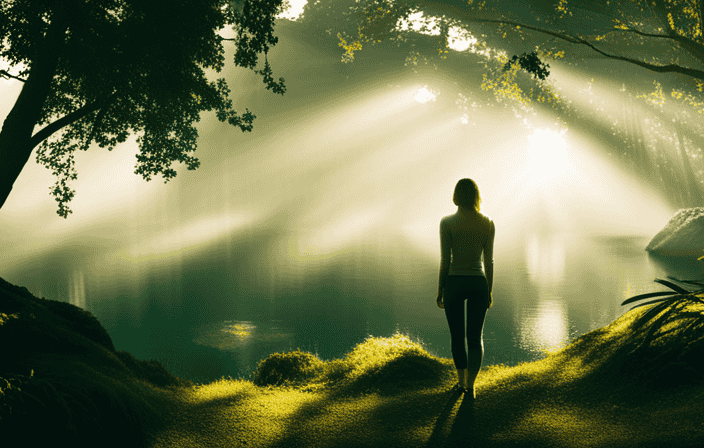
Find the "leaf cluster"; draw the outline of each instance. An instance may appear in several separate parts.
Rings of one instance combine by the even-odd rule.
[[[66,206],[75,193],[67,185],[67,181],[76,179],[73,156],[76,149],[86,150],[92,142],[110,150],[133,134],[138,136],[139,151],[135,172],[148,181],[155,175],[161,174],[166,182],[177,174],[170,164],[175,161],[185,163],[190,171],[200,166],[198,159],[190,155],[196,148],[198,134],[195,125],[203,111],[214,111],[218,119],[250,132],[255,115],[248,110],[241,114],[234,110],[225,78],[210,81],[205,75],[208,69],[218,72],[225,66],[224,39],[218,32],[230,24],[237,33],[234,65],[251,69],[262,77],[267,89],[279,94],[285,93],[284,79],[275,82],[268,60],[262,70],[255,70],[260,52],[266,54],[279,40],[273,35],[274,17],[282,7],[282,0],[247,0],[240,2],[225,0],[65,0],[61,2],[46,0],[24,0],[20,1],[3,1],[0,7],[0,62],[8,66],[6,73],[16,71],[18,77],[29,76],[47,42],[43,38],[51,27],[59,27],[65,40],[59,43],[58,64],[37,124],[47,126],[37,134],[33,145],[40,144],[36,160],[48,167],[58,179],[51,191],[59,205],[58,214],[65,218],[70,211]]]
[[[643,357],[648,351],[657,353],[654,357],[650,355],[652,368],[656,370],[661,362],[670,363],[690,369],[694,357],[696,364],[700,364],[700,356],[704,349],[704,281],[680,280],[673,277],[667,277],[681,283],[698,286],[699,288],[691,291],[666,280],[656,279],[655,281],[671,288],[674,292],[656,292],[638,295],[625,300],[622,305],[654,297],[660,298],[636,305],[633,309],[644,306],[652,306],[636,320],[632,325],[631,329],[635,334],[643,334],[636,346],[631,350],[630,355],[639,358]],[[652,349],[668,336],[675,336],[675,340],[669,341],[656,351]]]
[[[338,45],[345,49],[345,53],[342,57],[342,62],[351,62],[354,58],[354,52],[361,50],[364,44],[373,44],[380,43],[386,39],[399,42],[405,40],[404,32],[397,28],[398,22],[407,19],[413,11],[413,6],[409,0],[369,0],[360,1],[349,7],[349,11],[343,13],[345,24],[354,23],[357,32],[351,35],[345,30],[345,26],[335,25],[343,30],[337,33]]]
[[[520,67],[539,79],[544,81],[550,73],[549,70],[549,64],[542,62],[539,57],[536,51],[534,51],[529,54],[524,53],[520,56],[514,55],[509,61],[504,64],[503,68],[504,72],[510,70],[513,64],[518,63]]]

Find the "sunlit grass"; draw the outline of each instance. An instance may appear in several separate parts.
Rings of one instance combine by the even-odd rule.
[[[432,356],[418,343],[399,333],[386,337],[369,337],[341,359],[325,361],[312,354],[300,351],[273,354],[260,362],[251,379],[225,379],[183,390],[173,423],[154,436],[152,447],[246,446],[269,447],[400,446],[409,447],[442,446],[458,434],[471,437],[483,446],[625,446],[626,441],[634,446],[665,441],[704,440],[704,429],[695,417],[704,410],[697,394],[703,394],[701,384],[693,389],[674,383],[643,393],[642,385],[622,375],[628,368],[640,368],[648,361],[623,356],[633,342],[631,327],[642,312],[633,310],[608,326],[585,334],[565,347],[553,350],[542,360],[513,366],[495,365],[482,368],[476,383],[478,401],[473,404],[454,389],[456,374],[452,360]]]

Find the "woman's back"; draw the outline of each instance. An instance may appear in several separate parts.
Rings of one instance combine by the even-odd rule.
[[[450,263],[449,275],[484,275],[482,263],[482,253],[486,262],[493,262],[493,244],[494,224],[490,218],[476,211],[460,210],[455,214],[444,217],[441,221],[440,229],[441,239],[441,264]]]

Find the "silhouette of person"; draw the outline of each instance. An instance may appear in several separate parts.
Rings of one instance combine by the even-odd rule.
[[[482,335],[485,316],[487,311],[493,304],[492,292],[493,274],[493,251],[495,228],[493,220],[479,212],[481,200],[477,185],[473,180],[465,178],[458,181],[454,190],[453,201],[459,208],[455,214],[443,217],[440,223],[441,259],[440,267],[437,306],[444,309],[450,331],[453,360],[458,372],[458,382],[460,387],[472,393],[472,398],[476,398],[474,383],[480,369],[484,352]],[[467,301],[466,314],[466,325],[467,351],[465,351],[465,334],[464,305]]]

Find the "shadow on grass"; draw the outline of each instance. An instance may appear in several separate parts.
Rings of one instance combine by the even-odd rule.
[[[458,388],[454,388],[449,391],[449,396],[445,405],[438,416],[436,423],[425,446],[429,448],[443,446],[472,446],[466,441],[472,441],[472,435],[475,429],[474,414],[474,400],[464,393]],[[458,411],[454,419],[451,419],[453,410],[456,406],[457,400],[462,400]],[[448,432],[448,425],[451,426]]]

